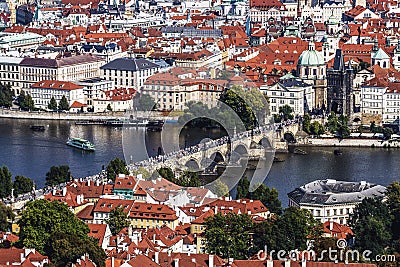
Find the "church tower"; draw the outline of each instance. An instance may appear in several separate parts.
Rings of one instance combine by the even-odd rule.
[[[335,55],[333,68],[327,69],[327,86],[328,108],[328,112],[334,112],[337,114],[341,114],[346,115],[350,117],[354,111],[354,102],[353,81],[355,76],[350,59],[347,66],[345,66],[343,54],[341,49],[337,49]]]

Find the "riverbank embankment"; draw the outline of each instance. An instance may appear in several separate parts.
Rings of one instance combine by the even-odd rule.
[[[0,109],[0,118],[22,119],[43,120],[65,120],[78,121],[87,120],[106,119],[104,120],[113,119],[125,119],[129,117],[129,113],[123,112],[112,112],[112,111],[104,113],[85,113],[63,112],[56,112],[34,111],[23,111],[12,109],[6,109],[2,108],[4,109]],[[171,116],[164,116],[159,112],[133,112],[134,116],[137,118],[149,118],[157,120],[177,120],[177,117]]]
[[[396,147],[400,147],[400,140],[392,140],[370,139],[359,139],[353,138],[349,139],[327,138],[308,138],[301,143],[296,143],[295,145],[300,147],[304,146],[327,147],[379,147],[383,148]]]

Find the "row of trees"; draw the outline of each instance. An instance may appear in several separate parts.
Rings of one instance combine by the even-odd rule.
[[[322,237],[322,224],[313,218],[312,214],[307,210],[294,207],[288,207],[280,214],[262,222],[254,222],[249,215],[232,213],[224,215],[220,213],[206,219],[205,227],[206,248],[209,253],[214,253],[224,258],[247,259],[267,246],[269,252],[273,250],[277,251],[281,250],[288,251],[295,250],[302,251],[308,249],[307,240],[314,240],[312,249],[316,252],[317,257],[324,256],[321,252],[329,248],[337,249],[336,240],[332,238]],[[350,218],[350,224],[355,235],[354,249],[361,253],[367,250],[371,251],[373,255],[366,255],[373,259],[377,255],[399,255],[400,251],[400,182],[392,182],[387,188],[385,198],[365,198],[355,209]],[[238,196],[250,196],[246,192],[241,191],[246,188],[247,181],[243,178],[238,187]],[[260,195],[259,199],[265,198],[265,195]],[[266,205],[272,201],[263,201]],[[329,260],[326,254],[323,260]],[[266,207],[273,208],[274,204]],[[363,262],[367,259],[359,259]]]
[[[17,196],[21,194],[27,193],[32,191],[34,186],[34,182],[29,178],[24,176],[16,175],[13,182],[12,179],[12,174],[6,166],[2,166],[4,167],[0,167],[0,184],[3,186],[0,186],[0,198],[4,198],[10,196],[13,188],[14,190],[14,196]],[[72,178],[69,168],[69,166],[65,165],[59,166],[52,166],[46,174],[46,181],[45,185],[50,186],[57,185],[71,180]]]
[[[306,133],[319,136],[319,135],[324,134],[327,130],[333,134],[341,138],[345,138],[350,136],[350,130],[348,124],[348,117],[344,115],[337,116],[334,112],[331,112],[329,116],[328,115],[328,120],[325,126],[321,124],[321,123],[317,121],[311,122],[311,118],[309,114],[304,115],[302,123],[303,129]]]
[[[4,166],[0,168],[0,198],[4,198],[10,196],[13,188],[14,190],[14,196],[15,196],[29,192],[31,192],[34,186],[34,185],[33,181],[29,178],[24,176],[15,176],[14,181],[12,181],[12,175],[8,168]]]
[[[303,250],[307,248],[307,240],[310,238],[316,238],[321,235],[322,227],[320,222],[314,219],[310,212],[306,210],[291,207],[284,210],[283,215],[278,215],[270,219],[259,223],[255,223],[248,214],[241,214],[229,213],[226,215],[219,213],[206,219],[205,226],[206,249],[208,253],[214,253],[224,258],[246,259],[252,256],[267,246],[269,251],[273,250],[277,251],[282,250],[289,251],[295,249]]]
[[[396,181],[392,183],[387,187],[386,194],[386,200],[375,198],[376,199],[368,198],[364,199],[356,208],[350,222],[356,237],[355,246],[359,251],[363,251],[368,250],[372,251],[373,256],[377,255],[400,254],[400,183]]]

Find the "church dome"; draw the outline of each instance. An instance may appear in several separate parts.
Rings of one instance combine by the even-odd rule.
[[[324,59],[322,53],[318,51],[315,50],[315,47],[313,43],[311,42],[310,41],[309,49],[304,51],[303,51],[298,60],[298,65],[303,66],[318,66],[325,65]]]

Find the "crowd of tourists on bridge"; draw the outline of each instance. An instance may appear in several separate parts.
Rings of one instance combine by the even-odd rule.
[[[268,125],[260,127],[255,128],[255,129],[235,134],[231,137],[227,136],[214,140],[199,144],[175,151],[149,158],[149,159],[131,164],[128,168],[131,172],[139,167],[149,167],[162,163],[166,160],[177,159],[199,152],[205,151],[211,148],[227,144],[239,140],[270,131],[277,128],[275,126],[286,126],[278,124],[279,125]],[[296,123],[293,119],[293,123]]]

